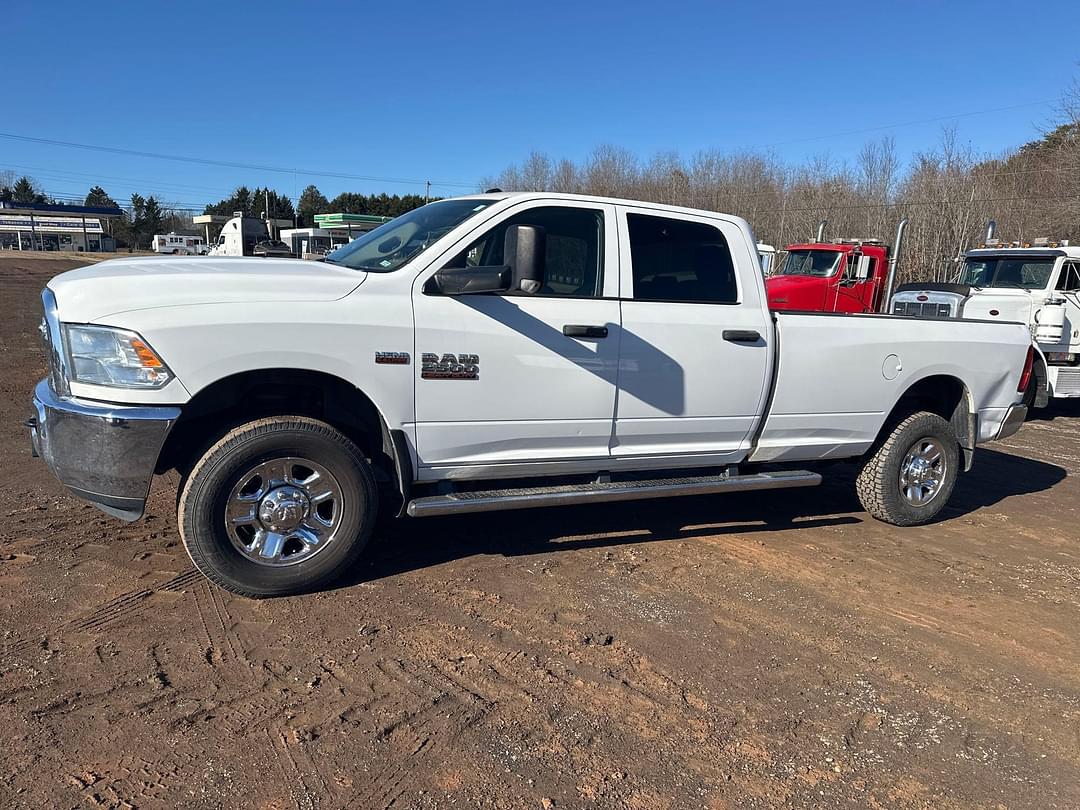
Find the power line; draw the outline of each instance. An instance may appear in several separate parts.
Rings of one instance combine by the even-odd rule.
[[[259,171],[341,179],[359,180],[373,182],[409,185],[422,185],[428,181],[424,179],[397,178],[360,175],[338,172],[262,165],[141,151],[117,147],[86,144],[0,132],[0,138],[24,142],[55,146],[177,162]],[[457,187],[475,189],[478,184],[455,181],[440,180],[431,182],[434,186]]]
[[[962,118],[989,114],[1055,103],[1054,99],[1029,102],[1002,107],[967,112],[894,124],[877,126],[830,134],[811,136],[766,144],[765,148],[780,146],[798,143],[830,139],[893,129],[930,123],[934,123]]]

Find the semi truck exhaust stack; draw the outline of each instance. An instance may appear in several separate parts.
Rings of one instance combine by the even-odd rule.
[[[987,228],[984,240],[984,243],[988,243],[995,238],[996,228],[996,221],[992,219],[988,221]]]
[[[824,234],[827,223],[827,219],[822,219],[819,224],[816,235],[815,242],[820,243],[824,241]]]
[[[895,237],[886,280],[881,303],[881,310],[884,314],[889,312],[889,304],[895,284],[895,277],[898,263],[898,259],[901,252],[904,236],[909,220],[905,218],[900,221],[897,229]]]

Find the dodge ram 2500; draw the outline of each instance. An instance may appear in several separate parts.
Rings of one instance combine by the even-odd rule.
[[[816,463],[847,458],[858,462],[857,494],[872,516],[899,526],[923,523],[938,515],[978,444],[1015,433],[1027,410],[1019,403],[1031,369],[1031,335],[1021,324],[769,311],[753,234],[740,217],[640,202],[544,193],[497,193],[437,201],[390,221],[317,262],[237,258],[114,259],[56,276],[43,292],[48,375],[35,389],[31,444],[67,489],[123,519],[141,518],[153,474],[179,469],[178,529],[195,565],[215,583],[241,594],[269,596],[315,589],[354,564],[381,514],[420,516],[813,485],[822,479]]]

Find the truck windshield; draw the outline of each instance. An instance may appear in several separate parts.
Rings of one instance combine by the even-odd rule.
[[[369,272],[391,272],[399,268],[432,243],[466,220],[493,204],[494,200],[468,199],[456,199],[430,203],[385,223],[334,251],[325,258],[327,262]]]
[[[778,272],[777,275],[793,275],[823,277],[830,277],[836,272],[842,253],[837,251],[809,250],[790,250]]]
[[[978,287],[1013,288],[1024,289],[1044,289],[1048,284],[1055,261],[1053,257],[969,257],[965,260],[963,273],[960,283]]]

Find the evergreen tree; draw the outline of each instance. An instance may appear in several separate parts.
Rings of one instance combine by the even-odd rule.
[[[34,183],[30,178],[24,175],[17,180],[12,189],[12,198],[15,203],[43,203],[47,202],[45,195],[39,192]]]
[[[118,207],[117,203],[109,196],[101,186],[96,185],[91,188],[86,197],[84,204],[89,207]]]
[[[314,227],[314,215],[318,213],[326,213],[330,211],[330,203],[315,185],[308,185],[301,194],[298,202],[297,211],[301,226],[308,227]]]
[[[145,201],[143,209],[143,222],[144,234],[149,242],[153,235],[161,232],[163,222],[165,218],[165,213],[154,196],[150,196]]]

